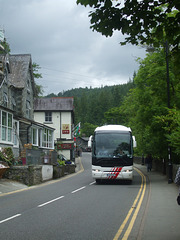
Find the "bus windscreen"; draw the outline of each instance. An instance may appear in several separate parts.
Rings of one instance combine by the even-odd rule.
[[[97,158],[118,158],[123,156],[132,157],[132,153],[131,134],[126,132],[127,133],[111,132],[113,133],[107,132],[109,133],[104,132],[100,132],[102,133],[96,133],[94,137],[94,148],[93,155]]]

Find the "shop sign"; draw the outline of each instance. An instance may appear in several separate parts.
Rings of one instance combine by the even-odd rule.
[[[71,143],[58,143],[57,145],[57,149],[60,150],[69,150],[73,149],[73,144]]]
[[[70,132],[69,128],[69,124],[62,124],[62,134],[69,134]]]

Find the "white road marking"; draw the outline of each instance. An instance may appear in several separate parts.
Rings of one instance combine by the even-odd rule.
[[[96,183],[95,181],[91,183],[88,185],[92,185]]]
[[[15,218],[19,216],[21,216],[21,214],[17,214],[13,216],[8,218],[1,221],[0,220],[0,224]]]
[[[64,196],[61,196],[57,198],[52,200],[39,205],[38,206],[38,207],[42,207],[53,202],[58,200],[64,198]]]
[[[72,193],[78,192],[79,191],[87,187],[85,186],[83,187],[82,187],[71,192]]]
[[[59,196],[61,197],[56,198],[42,204],[38,205],[39,208],[49,204],[56,201],[61,199],[65,197],[63,196]],[[17,217],[21,216],[21,214],[17,214],[13,216],[0,221],[0,224],[13,219]],[[82,187],[77,189],[71,192],[71,193],[75,193],[86,188],[86,186],[84,186]],[[91,183],[88,185],[92,185],[95,184],[95,181]],[[2,193],[1,191],[0,194]]]

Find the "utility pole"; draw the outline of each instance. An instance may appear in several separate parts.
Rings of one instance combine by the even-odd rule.
[[[166,64],[167,80],[167,103],[169,110],[170,108],[170,86],[169,82],[170,84],[169,73],[169,49],[168,42],[167,40],[165,44],[166,58]],[[169,184],[173,182],[172,177],[172,166],[171,151],[171,147],[169,146],[169,142],[168,144],[168,161],[169,177],[168,182]],[[169,123],[168,124],[169,126]]]

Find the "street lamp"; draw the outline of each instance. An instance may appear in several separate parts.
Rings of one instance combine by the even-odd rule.
[[[167,100],[168,108],[170,108],[170,92],[169,81],[170,83],[169,76],[169,51],[168,42],[167,40],[165,44],[166,58],[166,63],[167,79]],[[173,182],[172,177],[172,166],[171,151],[171,147],[169,146],[169,142],[168,144],[168,162],[169,176],[168,183],[172,183]],[[169,123],[168,124],[169,126]]]

